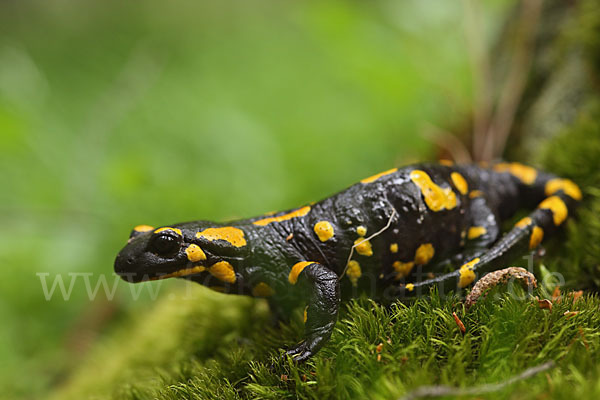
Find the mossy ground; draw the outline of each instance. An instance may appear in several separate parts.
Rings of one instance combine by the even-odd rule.
[[[277,348],[301,339],[300,317],[290,325],[270,326],[268,314],[263,303],[213,294],[199,288],[188,298],[179,295],[165,300],[147,315],[134,317],[112,338],[103,343],[67,386],[54,395],[58,399],[100,398],[141,399],[151,398],[178,399],[300,398],[306,399],[344,398],[394,399],[421,385],[443,384],[464,387],[500,381],[527,368],[551,359],[559,362],[556,368],[494,394],[490,398],[538,399],[543,393],[551,398],[597,398],[600,394],[600,368],[597,362],[600,352],[600,312],[600,298],[587,294],[574,303],[568,296],[550,310],[539,309],[537,300],[527,297],[518,300],[507,295],[492,296],[467,313],[456,296],[442,300],[435,294],[407,306],[399,303],[387,308],[366,300],[353,301],[345,306],[331,341],[320,353],[306,364],[298,366],[278,359]],[[462,334],[451,316],[454,311],[458,314],[466,326],[466,333]],[[568,311],[580,311],[570,319],[563,314]]]

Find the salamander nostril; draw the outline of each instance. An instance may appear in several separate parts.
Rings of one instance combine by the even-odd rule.
[[[129,257],[126,262],[128,263],[126,264],[132,265],[134,263],[134,259],[133,257]]]

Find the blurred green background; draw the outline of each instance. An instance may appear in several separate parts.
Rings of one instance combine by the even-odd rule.
[[[101,289],[91,300],[83,278],[72,273],[88,273],[93,287],[104,274],[111,289],[115,279],[112,273],[113,258],[124,244],[132,226],[143,223],[156,226],[193,219],[227,220],[291,207],[327,196],[366,176],[402,163],[436,157],[432,144],[422,137],[428,123],[448,128],[462,123],[471,110],[471,83],[461,3],[436,0],[321,1],[231,0],[214,2],[14,1],[0,2],[0,261],[4,273],[0,283],[0,396],[34,398],[65,381],[87,349],[128,312],[152,313],[151,294],[144,288],[139,302],[124,282],[117,284],[114,300]],[[512,2],[490,1],[483,4],[486,38],[492,39]],[[41,284],[44,278],[50,286],[59,275],[67,287],[74,282],[68,301],[57,292],[47,301]],[[181,283],[165,282],[164,287]]]

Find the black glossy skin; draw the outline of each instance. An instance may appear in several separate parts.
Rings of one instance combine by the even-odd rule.
[[[363,294],[384,301],[421,294],[432,285],[445,285],[445,290],[456,289],[460,275],[457,268],[475,257],[482,257],[473,270],[478,274],[502,267],[512,258],[527,251],[532,227],[515,228],[498,241],[500,222],[524,206],[534,206],[545,198],[544,185],[555,176],[537,171],[535,182],[527,184],[509,172],[500,172],[471,165],[454,165],[420,164],[402,168],[368,183],[358,183],[335,195],[311,205],[308,214],[260,226],[252,223],[268,217],[264,216],[222,224],[206,221],[189,222],[169,226],[182,230],[182,236],[170,231],[134,233],[115,261],[115,271],[131,283],[153,279],[199,265],[208,267],[220,261],[228,261],[235,271],[235,283],[225,283],[206,271],[180,277],[231,293],[251,295],[253,289],[259,282],[266,283],[275,293],[267,299],[277,315],[285,316],[295,307],[308,304],[305,340],[287,353],[300,362],[311,356],[329,339],[337,318],[339,304],[342,299]],[[414,169],[425,171],[438,186],[451,189],[456,196],[456,206],[448,210],[434,211],[426,205],[422,191],[409,177]],[[366,238],[383,229],[380,234],[370,239],[373,254],[369,256],[353,253],[352,259],[359,262],[362,274],[354,287],[344,271],[360,225],[366,228]],[[429,242],[435,250],[435,256],[425,266],[416,266],[408,277],[398,280],[393,265],[394,261],[412,261],[417,247]],[[196,238],[196,233],[210,227],[234,227],[242,230],[247,243],[239,248],[224,240],[209,240]],[[543,228],[546,234],[556,229],[550,209],[538,209],[529,215],[535,224]],[[312,228],[318,221],[330,221],[335,235],[323,243]],[[191,263],[184,250],[191,244],[199,245],[206,255],[206,260]],[[289,282],[292,266],[301,261],[311,261],[298,276],[297,285]],[[468,192],[463,195],[451,178],[451,172],[461,173],[468,185]],[[486,234],[470,240],[465,235],[470,226],[480,226],[486,228]],[[576,201],[559,189],[555,194],[572,210]],[[392,242],[398,245],[397,253],[390,252]],[[482,191],[482,196],[469,196],[474,191]],[[289,212],[281,212],[269,217],[278,217]],[[413,284],[412,290],[406,290],[406,283]]]

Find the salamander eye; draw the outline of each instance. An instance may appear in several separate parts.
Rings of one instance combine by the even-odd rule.
[[[155,252],[159,255],[167,255],[175,253],[180,248],[182,240],[181,236],[176,235],[172,233],[167,232],[163,232],[153,238],[150,244],[151,251]]]

